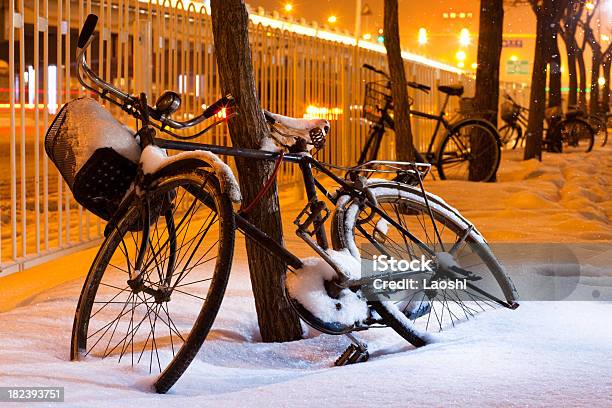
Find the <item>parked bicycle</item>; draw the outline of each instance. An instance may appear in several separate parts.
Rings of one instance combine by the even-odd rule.
[[[437,122],[426,152],[419,152],[414,148],[417,153],[417,160],[430,163],[435,166],[441,179],[489,181],[493,178],[500,164],[501,152],[499,136],[494,125],[485,119],[470,117],[451,122],[447,119],[445,110],[451,96],[462,97],[464,90],[462,85],[447,85],[438,87],[438,91],[446,95],[443,105],[437,115],[410,109],[411,116]],[[366,83],[363,117],[371,123],[370,132],[358,161],[359,165],[371,160],[376,160],[386,129],[393,129],[393,104],[390,78],[387,73],[366,63],[362,67],[382,75],[385,80]],[[430,86],[411,81],[406,84],[416,90],[427,93],[431,90]],[[438,147],[437,143],[441,127],[444,131]]]
[[[593,147],[596,131],[586,119],[573,112],[564,115],[561,107],[551,107],[546,109],[543,145],[543,149],[554,152],[590,152]],[[505,94],[501,109],[501,117],[506,124],[499,129],[501,140],[503,145],[514,149],[518,146],[525,147],[525,137],[523,129],[527,127],[527,119],[524,114],[529,110],[519,105],[510,95]]]
[[[224,296],[232,263],[236,228],[287,264],[289,270],[283,278],[287,299],[303,321],[326,334],[347,334],[353,345],[337,360],[338,365],[367,360],[367,345],[352,332],[388,325],[416,347],[426,345],[430,331],[438,331],[493,307],[517,308],[515,288],[476,227],[440,198],[425,192],[422,180],[432,166],[428,164],[375,161],[347,169],[347,178],[338,177],[327,164],[317,161],[308,151],[322,148],[329,129],[328,122],[297,119],[264,112],[274,136],[281,136],[287,148],[279,152],[237,148],[157,138],[157,131],[181,139],[195,138],[209,128],[190,136],[177,135],[174,129],[188,129],[234,104],[228,95],[185,123],[171,118],[182,102],[178,94],[167,91],[161,95],[154,106],[148,106],[146,94],[130,95],[99,78],[88,66],[85,51],[91,42],[97,18],[89,15],[78,39],[77,76],[82,85],[100,98],[118,106],[141,123],[137,132],[126,139],[113,139],[123,127],[107,113],[92,99],[77,99],[66,104],[56,116],[45,139],[45,149],[62,174],[78,202],[108,221],[104,240],[90,268],[76,310],[72,334],[71,359],[106,358],[159,373],[154,384],[156,392],[167,392],[188,367],[208,335]],[[276,170],[282,162],[299,165],[308,201],[295,219],[296,234],[319,255],[325,267],[318,288],[310,278],[318,271],[249,222],[249,210],[255,201],[234,212],[231,201],[239,201],[239,190],[230,168],[219,159],[216,154],[276,162]],[[371,260],[373,253],[407,259],[423,256],[432,261],[432,270],[425,275],[431,285],[459,278],[466,282],[465,296],[458,296],[457,290],[433,289],[414,290],[410,299],[366,299],[360,295],[364,280],[359,271],[359,259]],[[330,178],[340,187],[333,192],[327,190],[313,172]],[[373,174],[412,180],[411,184],[367,178]],[[330,300],[314,306],[306,300],[311,296]],[[163,149],[184,151],[168,158]],[[330,243],[325,225],[331,218]],[[135,145],[138,156],[134,161],[130,153]],[[99,143],[92,139],[99,133],[104,136]]]
[[[603,147],[607,144],[608,136],[608,123],[607,114],[603,112],[600,114],[592,115],[594,114],[589,114],[582,109],[582,107],[578,105],[568,106],[568,111],[566,115],[568,117],[572,117],[574,116],[586,120],[590,124],[593,129],[595,133],[595,137],[596,141],[599,145]]]

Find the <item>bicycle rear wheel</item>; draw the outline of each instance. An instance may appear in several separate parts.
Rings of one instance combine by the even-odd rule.
[[[422,256],[433,262],[434,270],[414,277],[415,282],[426,278],[430,283],[453,279],[442,273],[442,259],[446,265],[450,261],[464,273],[469,272],[470,280],[466,289],[449,288],[432,290],[422,287],[405,291],[401,298],[383,302],[375,301],[370,303],[387,324],[406,340],[417,347],[427,344],[431,334],[454,326],[460,322],[472,319],[484,311],[502,307],[516,308],[518,296],[512,282],[480,233],[453,208],[437,196],[427,195],[433,218],[429,213],[423,194],[418,188],[399,184],[381,183],[370,187],[370,191],[375,195],[379,209],[430,248],[437,255],[433,256],[416,245],[414,241],[400,230],[357,203],[349,200],[337,209],[333,219],[333,245],[336,250],[348,249],[354,257],[361,258],[362,262],[371,262],[374,256],[384,255],[400,260],[418,259]]]
[[[108,234],[92,264],[81,294],[75,316],[72,336],[71,359],[75,360],[90,357],[113,359],[146,373],[159,373],[154,385],[157,392],[164,393],[176,382],[196,355],[206,337],[215,318],[226,288],[232,260],[234,241],[234,219],[229,197],[220,191],[218,182],[214,175],[202,169],[195,169],[161,176],[154,180],[144,197],[132,195],[130,204]],[[138,271],[135,267],[142,241],[146,243],[142,266]],[[146,223],[150,224],[148,239],[144,231]]]
[[[589,116],[589,123],[593,128],[595,130],[595,134],[596,140],[599,145],[603,147],[607,144],[608,134],[608,129],[607,122],[605,118],[601,116]]]
[[[585,152],[590,152],[593,148],[595,136],[595,132],[589,123],[581,119],[570,119],[563,122],[559,125],[560,127],[562,146],[562,150],[564,153]]]
[[[474,119],[461,122],[450,130],[442,142],[440,147],[436,164],[441,179],[479,181],[490,181],[494,176],[499,166],[501,158],[501,148],[496,131],[488,122]]]

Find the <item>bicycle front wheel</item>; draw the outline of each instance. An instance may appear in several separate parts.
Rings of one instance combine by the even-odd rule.
[[[500,140],[504,148],[510,148],[515,149],[518,144],[522,131],[520,127],[515,125],[506,124],[499,129]]]
[[[427,344],[432,333],[447,329],[463,321],[473,319],[482,312],[497,308],[516,308],[518,297],[512,282],[480,233],[454,209],[438,197],[427,194],[430,213],[423,193],[417,188],[397,183],[382,183],[369,187],[378,202],[377,207],[406,231],[410,232],[412,237],[357,202],[341,199],[333,219],[333,245],[336,250],[348,249],[352,255],[366,262],[372,262],[373,257],[383,255],[399,260],[428,259],[434,266],[432,271],[412,275],[415,282],[427,281],[430,288],[419,285],[388,301],[374,301],[370,303],[387,324],[406,340],[417,347]],[[453,288],[442,283],[451,280],[452,273],[444,272],[450,266],[451,270],[461,271],[461,275],[468,278],[466,289]],[[426,251],[418,245],[416,239],[425,244],[431,251]]]
[[[71,359],[76,360],[88,357],[113,360],[128,365],[141,372],[158,375],[154,385],[157,392],[164,393],[176,382],[196,355],[211,327],[221,303],[227,283],[232,261],[235,225],[230,198],[220,190],[215,174],[202,168],[159,176],[142,198],[133,194],[123,215],[114,223],[92,264],[81,294],[75,316],[72,336]],[[142,246],[145,246],[140,269],[135,268]]]
[[[595,136],[595,132],[589,123],[581,119],[571,119],[565,121],[560,124],[561,140],[563,145],[562,150],[565,153],[586,152],[590,152],[593,148]]]
[[[441,179],[479,181],[486,182],[492,180],[499,166],[501,155],[501,147],[495,130],[487,122],[479,120],[467,120],[451,128],[447,135],[441,143],[436,164]]]

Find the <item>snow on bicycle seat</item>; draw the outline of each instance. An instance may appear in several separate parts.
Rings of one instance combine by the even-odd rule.
[[[305,142],[307,146],[313,146],[318,149],[323,146],[326,136],[330,129],[330,125],[328,121],[324,119],[309,119],[288,117],[263,110],[271,131],[271,137],[283,148],[290,150],[297,145],[299,141]],[[263,146],[267,150],[268,146]]]
[[[459,96],[463,95],[464,91],[464,89],[463,85],[457,84],[453,84],[451,85],[443,85],[438,87],[439,91],[452,96]]]

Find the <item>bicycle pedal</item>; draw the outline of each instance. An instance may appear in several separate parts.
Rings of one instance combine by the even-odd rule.
[[[367,361],[369,358],[369,351],[361,349],[354,344],[350,344],[348,347],[334,363],[335,366],[341,366],[363,362]]]
[[[306,233],[311,236],[312,236],[322,227],[329,216],[330,212],[325,203],[315,198],[308,202],[302,211],[298,215],[294,221],[294,223],[298,228],[298,230]]]

